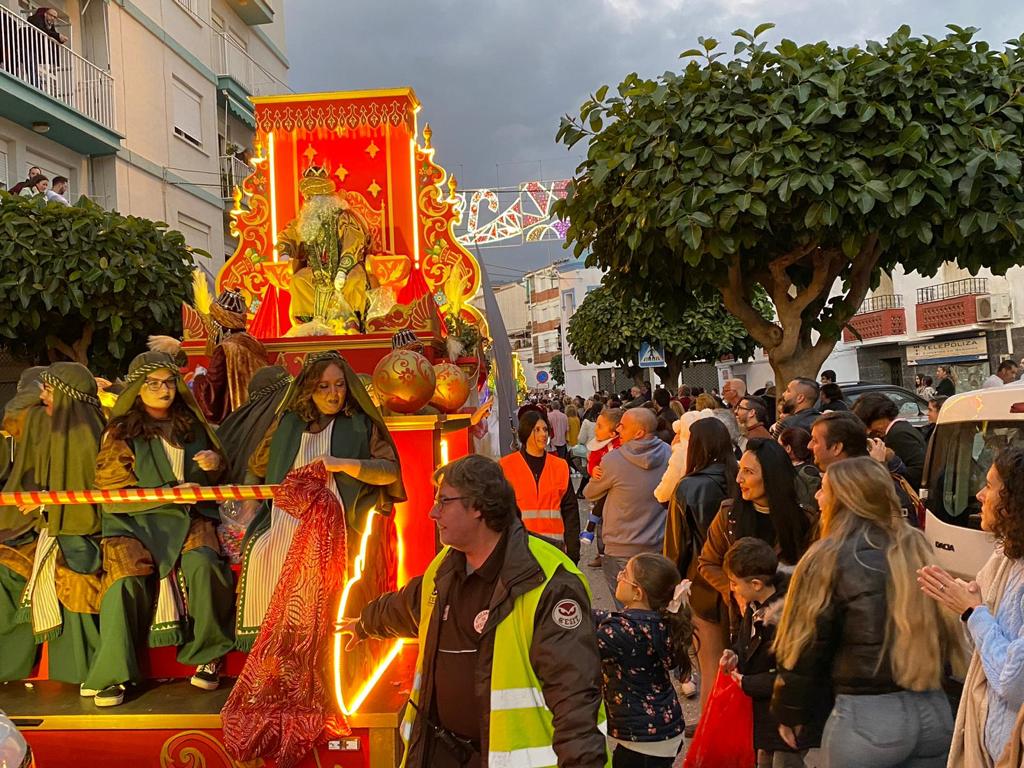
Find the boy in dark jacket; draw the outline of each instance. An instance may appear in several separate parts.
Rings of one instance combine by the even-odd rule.
[[[778,731],[779,723],[769,710],[776,674],[776,661],[772,647],[785,600],[786,575],[778,571],[778,559],[773,547],[760,538],[744,537],[735,542],[724,557],[723,568],[730,581],[731,589],[743,611],[743,619],[732,648],[722,654],[721,668],[730,674],[753,701],[753,744],[757,751],[757,768],[794,768],[804,766],[803,756],[808,748],[818,744],[801,743],[801,752],[795,752],[783,741]]]

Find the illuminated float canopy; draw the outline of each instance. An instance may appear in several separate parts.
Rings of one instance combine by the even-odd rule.
[[[429,126],[418,132],[419,101],[410,87],[389,90],[307,94],[253,98],[257,127],[252,172],[235,191],[230,227],[238,246],[218,275],[215,290],[235,289],[242,293],[250,308],[249,332],[263,341],[273,362],[296,372],[309,352],[339,349],[365,381],[391,349],[391,337],[400,330],[412,330],[425,346],[424,355],[434,364],[446,357],[448,328],[471,326],[486,338],[486,321],[468,301],[480,288],[480,266],[453,233],[460,216],[455,179],[435,163]],[[412,415],[386,418],[400,454],[409,501],[399,505],[391,519],[371,516],[358,539],[351,540],[347,582],[337,613],[352,615],[369,599],[423,571],[436,552],[434,527],[427,515],[434,494],[429,469],[469,452],[469,416]],[[341,637],[335,637],[331,654],[335,671],[334,689],[339,708],[347,714],[357,711],[399,650],[401,643],[371,641],[346,654]],[[203,362],[207,354],[208,320],[192,307],[184,307],[185,349],[193,366]]]

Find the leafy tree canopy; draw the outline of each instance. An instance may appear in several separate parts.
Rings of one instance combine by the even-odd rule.
[[[570,147],[586,140],[589,149],[568,197],[555,210],[570,222],[567,236],[579,256],[589,251],[588,262],[610,269],[623,289],[646,292],[652,284],[673,292],[685,283],[711,283],[784,375],[815,372],[881,272],[898,264],[929,276],[947,261],[975,272],[984,265],[999,273],[1023,260],[1024,206],[1021,161],[1024,149],[1024,37],[1008,41],[1001,52],[974,38],[976,29],[951,26],[945,38],[914,37],[905,25],[885,41],[845,48],[822,42],[800,45],[786,38],[771,49],[757,38],[774,25],[762,23],[752,34],[737,29],[733,59],[720,52],[717,40],[700,38],[701,48],[684,52],[686,68],[649,80],[630,73],[612,94],[604,85],[574,115],[563,118],[557,138]],[[764,287],[776,310],[775,321],[760,316],[753,305],[756,285]]]
[[[608,283],[607,277],[601,286],[587,294],[569,321],[567,340],[574,357],[586,365],[614,361],[634,377],[640,372],[638,361],[641,343],[646,341],[665,348],[666,367],[657,371],[673,387],[684,365],[701,360],[715,361],[727,353],[739,358],[750,357],[756,345],[740,321],[725,311],[717,293],[704,289],[687,298],[682,307],[671,306],[657,298],[624,294]],[[770,318],[770,305],[762,294],[754,299],[757,311]]]
[[[122,374],[126,356],[142,350],[150,333],[180,334],[181,303],[192,299],[193,253],[209,257],[207,253],[187,248],[182,233],[168,229],[166,224],[106,211],[83,197],[74,207],[45,202],[42,197],[22,198],[0,193],[0,305],[0,343],[20,355],[37,361],[46,349],[50,360],[67,359],[89,364],[96,373]]]

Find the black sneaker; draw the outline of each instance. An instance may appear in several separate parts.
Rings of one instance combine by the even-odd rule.
[[[110,707],[117,706],[123,703],[124,699],[125,686],[121,684],[117,684],[106,687],[94,695],[94,704],[98,707]]]
[[[219,673],[222,665],[222,659],[216,659],[214,661],[198,666],[195,673],[190,679],[190,683],[194,686],[203,690],[212,691],[218,689],[220,682],[220,677]]]

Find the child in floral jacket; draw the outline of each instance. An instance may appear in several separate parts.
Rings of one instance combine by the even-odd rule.
[[[613,768],[626,768],[630,766],[671,767],[683,740],[684,726],[683,713],[670,676],[672,668],[680,667],[684,677],[690,669],[689,650],[692,632],[685,592],[687,583],[681,584],[678,570],[672,562],[660,554],[646,553],[632,557],[619,575],[615,597],[625,608],[620,612],[594,611],[597,641],[602,663],[603,693],[607,712],[609,741],[613,751]]]

